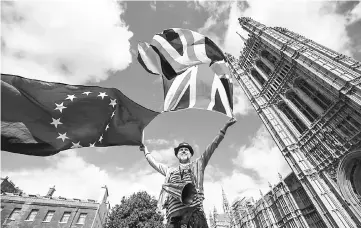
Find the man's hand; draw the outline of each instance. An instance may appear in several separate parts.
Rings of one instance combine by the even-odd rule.
[[[221,131],[222,132],[225,134],[228,128],[229,127],[238,121],[233,117],[230,119],[229,119],[227,123],[226,123]]]
[[[231,120],[230,118],[226,124],[226,126],[227,128],[231,126],[238,121],[234,118],[236,117],[232,117]]]
[[[144,144],[142,144],[139,148],[140,151],[145,152],[146,149]]]

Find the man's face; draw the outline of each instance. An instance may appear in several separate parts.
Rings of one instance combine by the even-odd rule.
[[[181,163],[184,162],[188,162],[190,160],[191,156],[190,150],[189,149],[185,147],[181,147],[178,151],[177,157]]]

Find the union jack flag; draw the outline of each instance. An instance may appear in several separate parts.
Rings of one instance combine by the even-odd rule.
[[[164,105],[164,111],[171,111],[189,108],[197,108],[221,112],[232,117],[233,101],[233,86],[228,64],[224,55],[220,48],[211,40],[207,37],[196,32],[189,30],[177,28],[165,30],[161,33],[154,36],[150,44],[146,43],[138,43],[138,60],[145,70],[152,74],[161,75],[163,79],[164,93],[165,100]]]
[[[163,77],[163,81],[165,94],[164,111],[174,111],[182,109],[193,108],[215,111],[223,113],[232,118],[232,104],[229,100],[227,92],[219,76],[213,72],[207,65],[198,65],[189,68],[183,73],[171,80],[169,80]]]

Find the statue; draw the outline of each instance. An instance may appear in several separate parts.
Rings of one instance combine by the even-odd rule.
[[[165,183],[163,184],[158,203],[159,210],[166,209],[167,224],[166,228],[179,228],[183,227],[192,228],[208,228],[207,222],[203,208],[203,202],[204,198],[203,189],[204,172],[210,158],[219,144],[223,139],[227,129],[236,122],[236,118],[231,118],[226,124],[210,145],[206,149],[201,156],[194,161],[190,160],[194,153],[193,149],[189,144],[184,142],[174,149],[175,154],[179,160],[179,165],[176,167],[169,167],[156,161],[155,160],[148,150],[146,146],[142,145],[139,150],[143,151],[146,158],[150,165],[158,172],[165,176]]]

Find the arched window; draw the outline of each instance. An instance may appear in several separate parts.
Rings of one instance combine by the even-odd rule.
[[[269,76],[272,72],[270,68],[263,63],[263,62],[259,60],[256,62],[256,66],[260,69],[266,74]]]
[[[321,93],[316,89],[314,88],[305,80],[301,78],[297,80],[296,85],[298,87],[306,94],[319,106],[325,111],[330,107],[332,103],[331,99],[330,99]]]
[[[303,113],[310,122],[313,122],[316,118],[317,120],[318,116],[317,113],[312,110],[309,106],[292,91],[287,94],[287,98]]]
[[[277,58],[271,54],[267,51],[266,50],[262,50],[261,52],[261,56],[266,59],[275,66],[276,62],[277,62]]]
[[[265,82],[265,79],[261,76],[257,70],[253,69],[251,70],[251,74],[262,86]]]
[[[291,109],[289,106],[284,103],[281,103],[279,106],[279,108],[287,117],[290,121],[301,134],[307,130],[307,126],[301,121]]]

